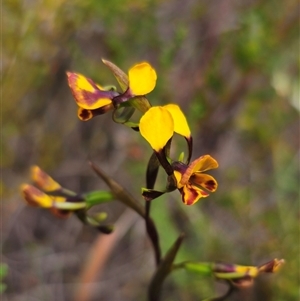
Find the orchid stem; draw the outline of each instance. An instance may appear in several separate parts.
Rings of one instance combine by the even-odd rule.
[[[161,257],[161,254],[159,242],[159,237],[155,224],[151,218],[150,219],[150,214],[151,202],[149,201],[145,201],[145,220],[146,230],[149,237],[152,243],[152,245],[154,249],[155,260],[157,267],[160,263]]]

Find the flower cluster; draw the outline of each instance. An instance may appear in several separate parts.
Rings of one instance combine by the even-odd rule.
[[[157,267],[149,286],[149,300],[154,301],[158,300],[162,283],[166,277],[171,271],[182,268],[199,274],[212,276],[229,284],[229,290],[225,295],[211,300],[224,300],[236,288],[240,288],[250,285],[257,276],[263,273],[275,272],[284,263],[283,259],[274,259],[260,266],[243,266],[234,264],[198,262],[187,261],[174,265],[174,260],[183,239],[183,234],[179,236],[162,259],[158,232],[150,214],[151,201],[166,193],[176,190],[180,191],[182,202],[186,205],[193,205],[202,198],[208,197],[210,193],[216,191],[218,184],[214,177],[205,172],[218,168],[218,162],[208,154],[201,155],[192,160],[193,150],[193,140],[189,126],[184,114],[177,104],[169,104],[161,106],[152,106],[146,97],[155,87],[157,78],[156,71],[148,62],[141,62],[130,68],[127,74],[111,62],[103,60],[104,64],[110,69],[120,85],[120,92],[113,86],[103,86],[96,83],[91,79],[79,73],[67,72],[67,78],[70,89],[78,107],[78,116],[80,120],[85,121],[109,111],[113,111],[112,117],[114,122],[128,126],[138,132],[149,144],[153,151],[148,163],[146,173],[146,187],[141,189],[145,202],[145,208],[120,185],[90,161],[90,165],[95,172],[106,184],[111,191],[94,191],[86,193],[76,193],[63,187],[44,171],[37,166],[31,167],[31,178],[35,185],[25,184],[21,185],[21,192],[27,204],[48,209],[56,216],[66,218],[73,214],[84,223],[98,229],[103,233],[108,234],[112,232],[114,226],[102,223],[106,218],[106,213],[100,212],[95,215],[91,215],[87,212],[92,206],[115,200],[119,201],[136,212],[145,220],[146,230],[152,243]],[[177,159],[170,157],[173,138],[177,134],[186,142],[187,154],[186,159],[183,151]],[[163,169],[166,175],[165,189],[161,190],[155,189],[159,168]],[[136,110],[141,114],[138,122],[133,120],[133,114]]]
[[[178,189],[182,196],[182,200],[184,204],[189,205],[195,204],[200,198],[209,196],[209,192],[214,192],[217,188],[217,182],[213,177],[204,173],[208,170],[219,167],[217,161],[208,155],[201,156],[191,163],[193,141],[188,123],[183,113],[178,105],[174,104],[170,104],[163,106],[151,106],[145,95],[149,93],[153,90],[156,84],[157,75],[154,69],[149,63],[145,62],[139,63],[130,68],[127,76],[123,71],[113,64],[107,61],[102,61],[108,66],[115,76],[120,84],[122,92],[118,92],[111,86],[106,88],[101,86],[90,79],[80,74],[76,73],[67,72],[68,82],[76,102],[79,107],[78,112],[78,117],[85,121],[97,115],[102,114],[110,110],[116,110],[120,108],[131,109],[137,109],[143,113],[138,124],[131,122],[130,119],[132,111],[127,114],[127,118],[121,122],[129,125],[139,131],[141,136],[145,138],[152,148],[159,164],[157,164],[151,160],[149,162],[148,169],[154,171],[147,173],[147,182],[153,183],[142,189],[142,193],[145,199],[149,201],[165,193]],[[175,133],[180,135],[187,141],[188,151],[188,156],[185,163],[181,157],[178,161],[170,159],[169,156],[172,138]],[[156,179],[157,170],[159,166],[165,169],[168,179],[165,191],[158,191],[153,189]]]

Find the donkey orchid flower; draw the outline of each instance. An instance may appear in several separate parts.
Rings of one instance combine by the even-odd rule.
[[[133,66],[128,73],[128,86],[123,93],[119,93],[109,88],[105,88],[96,83],[92,80],[79,73],[67,72],[68,83],[74,98],[79,108],[78,111],[78,118],[84,121],[88,120],[97,115],[103,114],[122,103],[127,101],[133,97],[140,96],[150,93],[155,88],[157,76],[155,71],[150,64],[146,62],[142,62]]]
[[[49,209],[55,215],[62,218],[69,217],[72,211],[86,208],[86,203],[83,198],[75,193],[64,188],[45,172],[37,166],[33,166],[31,169],[31,177],[33,181],[37,187],[32,185],[26,184],[21,185],[21,191],[24,198],[26,202],[30,205]]]
[[[209,155],[204,155],[195,160],[188,165],[186,165],[180,162],[174,162],[172,166],[174,167],[174,174],[177,180],[177,187],[181,194],[183,203],[187,205],[192,205],[197,202],[200,198],[209,196],[209,193],[206,191],[214,192],[217,188],[218,185],[216,180],[211,176],[204,173],[205,171],[219,167],[217,161]],[[206,190],[203,190],[204,187]]]

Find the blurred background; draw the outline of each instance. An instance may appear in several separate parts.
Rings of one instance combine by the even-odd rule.
[[[148,60],[158,73],[157,86],[148,98],[153,105],[178,103],[187,116],[194,138],[193,159],[208,153],[218,160],[220,168],[211,172],[219,182],[218,192],[190,207],[183,205],[177,191],[153,201],[152,212],[160,233],[162,249],[164,254],[181,232],[187,234],[176,260],[221,261],[256,266],[274,258],[284,258],[286,263],[279,273],[259,277],[254,286],[233,294],[230,300],[294,301],[299,299],[299,41],[299,4],[297,0],[277,1],[246,0],[240,1],[172,0],[88,0],[84,1],[48,0],[12,0],[2,4],[2,129],[1,150],[2,160],[1,237],[2,259],[10,268],[4,281],[7,287],[2,296],[4,301],[45,301],[146,300],[147,286],[154,270],[154,259],[151,245],[146,237],[143,220],[117,202],[97,208],[108,213],[109,222],[117,223],[116,233],[110,238],[82,225],[74,216],[66,220],[57,219],[45,210],[26,206],[19,192],[20,183],[30,183],[28,171],[31,165],[37,164],[67,188],[80,192],[106,188],[104,184],[90,169],[87,161],[92,160],[142,202],[139,189],[144,185],[146,165],[152,150],[139,135],[128,128],[113,123],[110,113],[82,123],[77,117],[77,108],[68,87],[65,74],[67,70],[81,73],[103,85],[117,84],[110,71],[101,63],[101,57],[110,60],[126,71],[136,62]],[[221,294],[227,289],[223,284],[178,270],[165,281],[162,301],[184,301],[199,300]],[[174,145],[179,152],[186,145],[179,139]]]

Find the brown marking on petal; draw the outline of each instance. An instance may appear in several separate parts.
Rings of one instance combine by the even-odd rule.
[[[259,271],[259,272],[272,273],[276,272],[279,267],[284,263],[284,259],[279,259],[281,260],[275,259],[274,259],[258,267]]]
[[[36,207],[40,206],[39,205],[32,197],[28,192],[29,191],[23,191],[23,196],[25,200],[28,204],[28,205]]]
[[[107,104],[109,99],[110,101],[115,96],[119,94],[114,91],[106,91],[104,90],[92,80],[80,74],[68,72],[67,71],[68,83],[74,98],[78,105],[86,109],[95,108],[95,104],[100,100],[103,99],[105,105]],[[99,107],[101,107],[101,103],[100,101]]]
[[[77,102],[80,106],[81,103],[83,103],[89,106],[89,107],[93,105],[99,98],[99,96],[96,89],[94,92],[93,92],[82,90],[81,90],[80,94],[78,93],[77,95]]]
[[[38,206],[40,205],[36,202],[35,197],[43,196],[45,194],[38,189],[31,185],[22,185],[21,189],[22,193],[23,196],[27,203],[32,206]]]
[[[84,108],[79,107],[78,110],[78,118],[83,121],[87,121],[96,116],[101,115],[107,112],[113,108],[113,105],[111,104],[92,110],[82,109]]]
[[[204,183],[205,187],[209,190],[215,190],[216,188],[216,182],[212,180],[210,180]]]
[[[202,187],[210,191],[210,192],[214,192],[217,188],[218,185],[216,180],[211,176],[210,175],[197,172],[198,173],[194,173],[190,178],[189,183],[200,188],[201,187]]]
[[[41,189],[48,192],[51,191],[59,190],[61,187],[61,185],[55,181],[54,181],[52,177],[51,177],[39,167],[37,166],[32,166],[31,169],[31,176],[34,183]]]
[[[235,269],[236,265],[224,263],[215,263],[213,269],[214,272],[219,273],[230,273],[235,272]]]
[[[98,97],[97,97],[96,93],[83,90],[81,92],[80,102],[84,102],[86,104],[90,106],[97,101]]]
[[[183,163],[184,162],[175,161],[173,163],[172,161],[172,166],[176,172],[177,171],[180,172],[182,174],[184,174],[186,171],[188,167],[189,166]]]
[[[201,195],[202,197],[206,197],[209,196],[209,193],[205,192],[207,191],[201,190]]]
[[[183,202],[187,205],[192,205],[196,203],[201,197],[206,197],[210,195],[205,191],[201,189],[196,186],[189,184],[188,184],[186,185],[180,189],[179,188],[180,192],[182,189],[182,198]]]
[[[179,190],[182,196],[182,200],[185,205],[192,205],[194,204],[196,199],[197,199],[198,195],[197,191],[193,189],[189,189],[189,194],[185,193],[183,188],[180,188]]]
[[[78,112],[78,116],[80,120],[85,121],[86,121],[92,118],[93,116],[92,112],[90,111],[92,110],[82,109],[84,108],[79,108]]]
[[[193,192],[193,197],[190,197],[190,198],[186,200],[186,205],[193,205],[195,203],[195,199],[196,199],[198,195],[194,190]]]
[[[105,113],[112,109],[113,109],[113,105],[112,104],[108,104],[108,105],[103,106],[97,109],[91,110],[93,115],[93,117],[104,114]]]
[[[193,170],[195,164],[192,164],[188,166],[187,167],[183,174],[182,175],[180,183],[182,185],[186,185],[188,182],[191,176],[192,176]]]

